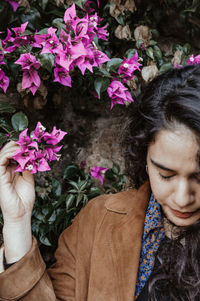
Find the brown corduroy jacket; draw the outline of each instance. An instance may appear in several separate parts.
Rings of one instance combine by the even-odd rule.
[[[101,196],[89,202],[87,206],[81,210],[75,219],[72,225],[65,230],[60,236],[58,248],[56,252],[56,262],[47,272],[35,239],[33,239],[33,245],[30,251],[19,261],[6,270],[0,273],[0,300],[47,301],[63,300],[68,301],[134,301],[135,285],[137,275],[145,213],[149,197],[149,184],[145,183],[138,191],[133,189],[115,194]]]

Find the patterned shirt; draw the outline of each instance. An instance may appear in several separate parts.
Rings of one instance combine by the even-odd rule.
[[[145,219],[144,230],[142,240],[142,244],[139,264],[138,275],[137,275],[135,299],[137,298],[144,287],[150,276],[154,266],[155,258],[156,253],[162,240],[165,236],[162,221],[160,206],[152,194],[148,205]]]

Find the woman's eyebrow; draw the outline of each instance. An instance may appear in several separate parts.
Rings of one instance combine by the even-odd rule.
[[[154,161],[154,160],[150,158],[151,163],[157,167],[166,171],[172,172],[176,172],[174,170],[166,167],[159,163]]]

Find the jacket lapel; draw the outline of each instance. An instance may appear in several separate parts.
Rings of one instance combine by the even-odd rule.
[[[132,208],[127,214],[124,218],[121,223],[112,226],[110,233],[110,245],[114,268],[116,276],[116,286],[118,291],[119,301],[132,301],[134,297],[135,293],[135,288],[139,263],[141,245],[141,241],[142,237],[144,224],[145,214],[149,196],[149,185],[145,184],[134,195],[132,199]]]

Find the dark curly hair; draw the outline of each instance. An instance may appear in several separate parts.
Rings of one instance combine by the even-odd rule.
[[[125,161],[126,171],[130,178],[134,187],[137,188],[147,180],[148,176],[146,172],[146,158],[148,145],[155,139],[155,135],[162,129],[172,129],[176,127],[176,123],[182,123],[195,132],[200,137],[200,65],[195,66],[188,66],[178,69],[174,69],[156,78],[146,87],[144,91],[130,107],[128,119],[126,126],[123,142],[125,146]]]

